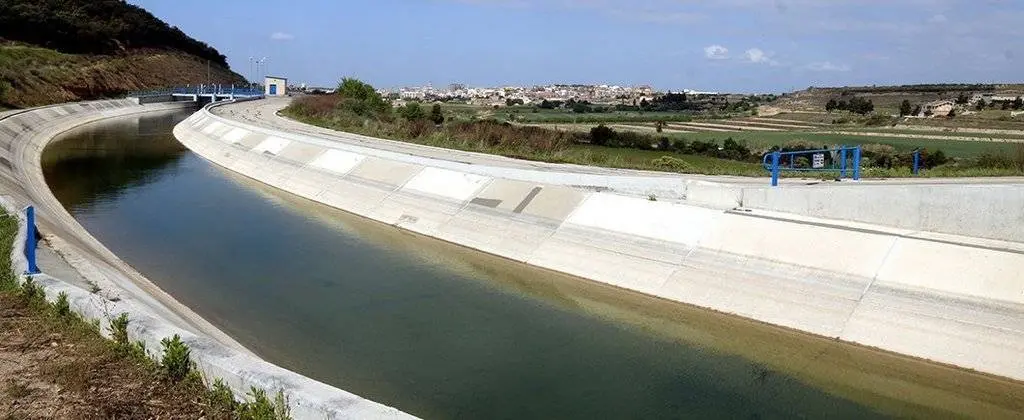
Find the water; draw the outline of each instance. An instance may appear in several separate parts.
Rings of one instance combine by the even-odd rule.
[[[176,298],[268,360],[371,399],[427,418],[866,418],[892,416],[1009,415],[1022,408],[1021,384],[914,361],[671,303],[503,260],[378,224],[283,193],[215,167],[177,144],[169,131],[187,112],[107,121],[75,130],[47,149],[43,159],[47,181],[66,208],[98,239]]]

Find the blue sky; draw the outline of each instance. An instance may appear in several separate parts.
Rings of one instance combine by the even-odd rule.
[[[238,73],[250,74],[249,56],[268,57],[268,72],[313,85],[334,85],[341,76],[355,76],[379,87],[461,83],[477,86],[560,83],[650,84],[661,89],[691,89],[746,92],[780,92],[817,86],[960,82],[1020,82],[1024,72],[1024,0],[461,0],[301,0],[289,1],[129,0],[221,51]]]

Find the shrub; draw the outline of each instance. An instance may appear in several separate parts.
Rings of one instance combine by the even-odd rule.
[[[118,349],[127,349],[130,345],[127,331],[127,327],[129,322],[127,313],[122,313],[118,316],[110,321],[111,337]]]
[[[233,413],[238,407],[238,403],[235,399],[233,394],[229,387],[222,381],[224,380],[218,378],[214,382],[206,397],[207,404],[215,410],[224,413]]]
[[[181,340],[179,335],[175,334],[173,337],[160,340],[163,347],[163,355],[161,361],[161,367],[167,377],[175,381],[179,381],[187,377],[192,367],[192,363],[190,357],[190,349]]]
[[[54,302],[53,307],[56,314],[61,317],[65,317],[71,314],[67,292],[61,291],[58,295],[58,299]]]
[[[676,172],[682,172],[690,170],[691,166],[685,161],[681,159],[669,156],[663,156],[651,161],[651,165],[662,170],[666,170]]]
[[[27,300],[31,302],[39,301],[44,299],[44,292],[42,287],[36,284],[31,276],[28,276],[22,285],[22,296]]]
[[[612,129],[602,124],[590,129],[590,142],[595,145],[606,145],[611,139],[615,138],[616,132]]]
[[[255,420],[282,420],[291,419],[290,412],[284,393],[279,390],[272,402],[264,390],[253,387],[249,391],[247,400],[239,406],[238,413],[240,419],[246,420],[250,419]]]

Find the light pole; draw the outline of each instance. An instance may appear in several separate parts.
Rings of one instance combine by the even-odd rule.
[[[255,58],[252,56],[250,56],[249,59],[248,74],[248,78],[250,82],[249,84],[251,88],[252,87],[254,80],[254,62]]]

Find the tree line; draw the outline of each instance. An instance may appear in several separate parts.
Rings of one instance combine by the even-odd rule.
[[[854,96],[848,100],[841,100],[831,99],[826,103],[825,108],[826,111],[830,112],[837,110],[847,111],[863,115],[867,114],[874,111],[874,103],[870,100]]]

